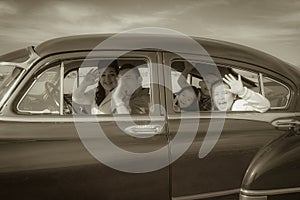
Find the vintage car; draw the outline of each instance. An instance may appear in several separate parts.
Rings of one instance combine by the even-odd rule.
[[[177,200],[200,199],[230,199],[251,200],[300,199],[300,69],[263,52],[247,47],[227,42],[198,38],[191,39],[202,47],[203,51],[197,52],[195,48],[189,48],[184,38],[175,35],[139,34],[127,34],[117,39],[110,45],[100,45],[115,35],[99,34],[67,37],[49,40],[34,47],[30,47],[9,53],[0,57],[0,195],[1,199],[86,199],[170,199]],[[151,113],[126,115],[108,114],[90,115],[91,106],[77,104],[72,101],[73,93],[89,70],[95,68],[100,60],[113,60],[117,60],[119,64],[130,63],[138,68],[143,79],[142,86],[149,89]],[[235,111],[219,112],[212,109],[184,112],[174,110],[174,95],[180,88],[177,81],[183,70],[183,66],[193,65],[194,69],[187,78],[189,83],[200,90],[204,89],[203,82],[207,82],[201,73],[202,69],[218,69],[221,77],[225,74],[241,75],[244,85],[266,97],[270,103],[270,109],[263,113],[252,111]],[[95,152],[91,143],[107,139],[124,152],[119,154],[113,149],[105,149]],[[89,134],[89,127],[97,124],[107,137]],[[160,47],[162,41],[173,47]],[[85,122],[93,125],[84,126]]]

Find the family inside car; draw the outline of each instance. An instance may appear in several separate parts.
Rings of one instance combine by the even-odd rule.
[[[77,88],[73,90],[72,101],[76,104],[89,106],[90,111],[86,111],[87,113],[96,114],[145,114],[149,113],[149,105],[150,99],[149,88],[143,86],[143,77],[138,67],[128,63],[120,65],[115,59],[114,61],[98,61],[97,67],[90,69],[86,72]],[[182,70],[177,79],[178,90],[173,92],[173,107],[175,112],[202,111],[249,111],[266,112],[271,106],[270,101],[263,95],[245,86],[243,82],[251,81],[237,73],[233,75],[232,73],[224,74],[221,79],[215,74],[211,73],[206,75],[206,79],[198,80],[198,84],[191,84],[192,70],[196,71],[189,63],[180,62]],[[94,85],[94,88],[88,88]]]

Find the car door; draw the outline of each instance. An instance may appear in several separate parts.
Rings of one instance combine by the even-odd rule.
[[[147,70],[143,72],[144,79],[148,78],[148,85],[150,93],[150,106],[160,103],[157,79],[158,75],[157,54],[153,52],[112,52],[106,51],[87,56],[88,52],[83,52],[60,54],[44,58],[29,71],[11,97],[1,118],[0,169],[0,193],[3,199],[169,199],[168,141],[165,129],[165,118],[158,109],[151,109],[150,114],[138,115],[94,115],[79,113],[74,113],[73,106],[68,100],[72,99],[72,86],[79,83],[79,68],[75,64],[80,60],[120,59],[124,62],[129,62],[138,60],[144,62],[143,68]],[[165,165],[160,166],[161,160],[165,161]]]
[[[171,169],[172,199],[200,199],[212,197],[225,198],[238,198],[238,194],[241,187],[242,181],[249,165],[256,154],[266,145],[282,137],[288,133],[286,130],[278,129],[271,123],[281,118],[294,118],[293,105],[286,106],[291,99],[285,101],[278,110],[275,105],[268,111],[264,113],[260,113],[252,111],[229,111],[225,113],[220,113],[209,111],[183,112],[176,112],[173,107],[174,93],[178,92],[174,88],[179,87],[174,83],[182,72],[184,65],[192,65],[200,71],[200,79],[193,79],[193,75],[188,76],[188,83],[195,86],[201,90],[199,83],[201,79],[201,73],[208,76],[207,72],[212,71],[211,68],[218,68],[220,77],[224,77],[225,74],[234,73],[242,75],[244,84],[253,85],[253,89],[261,92],[261,83],[263,74],[273,73],[266,71],[260,73],[259,68],[243,63],[235,62],[223,59],[214,59],[215,63],[213,62],[209,63],[200,56],[185,54],[184,57],[169,53],[164,53],[165,77],[172,77],[165,79],[165,85],[172,89],[166,90],[167,121],[170,138],[175,139],[176,135],[183,132],[181,139],[174,142],[170,141],[171,156],[172,160]],[[179,146],[189,145],[181,156],[176,156]],[[289,88],[286,97],[291,98],[291,92]],[[255,84],[252,76],[253,74],[257,80]],[[197,74],[195,68],[193,73]]]

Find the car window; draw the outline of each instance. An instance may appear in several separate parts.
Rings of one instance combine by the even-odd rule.
[[[141,91],[139,88],[135,88],[133,93],[128,97],[124,103],[129,109],[131,114],[145,114],[149,112],[150,94],[150,71],[148,62],[144,59],[135,59],[125,58],[112,61],[108,59],[102,58],[103,59],[64,61],[65,68],[64,89],[64,114],[81,114],[104,115],[118,114],[113,96],[115,89],[119,83],[120,74],[116,74],[116,69],[112,66],[115,61],[119,71],[124,65],[128,65],[136,69],[141,78],[138,80],[140,85]],[[127,90],[129,87],[125,87],[121,90]],[[105,65],[104,69],[102,66],[98,67],[98,65]],[[146,96],[146,100],[142,98]],[[95,79],[92,81],[89,79]]]
[[[212,107],[211,101],[210,94],[205,92],[209,90],[204,91],[205,87],[203,77],[199,74],[197,70],[194,69],[193,65],[196,65],[197,63],[192,64],[188,62],[182,61],[174,61],[171,65],[171,84],[173,96],[173,110],[176,112],[192,112],[207,111],[211,111],[211,105]],[[185,72],[185,68],[191,70],[187,75]]]
[[[267,99],[268,98],[271,104],[271,109],[281,109],[286,107],[288,103],[290,96],[290,91],[288,87],[281,83],[280,82],[268,77],[265,76],[263,77],[264,93]]]
[[[33,81],[23,97],[22,98],[17,107],[18,111],[22,112],[40,114],[59,114],[60,98],[59,99],[60,91],[60,65],[56,65],[47,69],[35,76]]]
[[[181,95],[181,93],[186,88],[194,93],[189,95],[200,105],[198,107],[200,111],[253,111],[264,112],[269,109],[269,103],[267,99],[263,97],[259,80],[259,73],[234,67],[224,66],[218,66],[219,74],[205,73],[205,78],[200,70],[207,70],[210,65],[196,62],[192,64],[184,61],[174,61],[171,65],[172,70],[171,75],[173,98],[173,108],[175,112],[197,111],[195,109],[191,109],[184,107],[191,103],[187,97],[188,93]],[[226,78],[228,74],[236,80],[241,77],[242,88],[248,88],[244,90],[245,94],[240,96],[229,91],[230,87],[222,78]],[[193,67],[189,74],[184,76],[184,70],[188,68],[189,65],[198,66],[198,71]],[[179,82],[180,77],[185,80],[181,87]],[[219,86],[226,88],[219,91]],[[256,101],[252,101],[253,98]]]

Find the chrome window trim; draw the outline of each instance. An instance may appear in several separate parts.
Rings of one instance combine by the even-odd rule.
[[[241,194],[247,195],[258,196],[272,195],[276,195],[292,193],[300,193],[300,187],[296,187],[294,188],[287,188],[277,189],[261,190],[248,190],[242,189],[240,190]]]
[[[265,98],[265,93],[263,79],[263,74],[261,73],[259,73],[259,82],[261,93]]]
[[[172,197],[172,200],[186,200],[203,199],[210,198],[214,197],[225,196],[233,194],[238,194],[240,191],[240,189],[232,189],[230,190],[214,192],[199,194],[183,196],[176,197]]]
[[[98,115],[82,116],[64,115],[63,116],[57,115],[53,115],[27,115],[7,117],[8,116],[0,116],[0,121],[6,121],[11,122],[9,121],[20,122],[53,122],[66,123],[75,122],[75,120],[79,122],[93,122],[124,121],[124,122],[128,121],[137,120],[141,121],[146,120],[150,120],[150,116],[144,115],[136,115],[129,117],[129,115],[120,115],[116,116],[106,115]],[[281,118],[289,118],[297,116],[300,116],[300,112],[296,115],[293,113],[263,113],[263,118],[260,112],[256,114],[258,115],[254,115],[250,113],[248,115],[237,113],[235,114],[230,114],[226,116],[226,119],[247,120],[252,120],[270,123],[276,119]],[[179,119],[194,119],[197,118],[192,116],[188,117],[183,117],[176,115],[170,115],[168,120]],[[161,120],[166,120],[165,117],[155,116],[151,116],[151,120],[155,120],[159,118]],[[198,117],[199,119],[211,119],[210,115]],[[213,117],[217,118],[218,116]]]
[[[279,118],[294,118],[296,114],[292,112],[288,113],[267,113],[247,112],[245,113],[241,112],[237,112],[239,111],[235,112],[226,113],[225,118],[226,119],[245,120],[250,120],[264,122],[270,123]],[[199,113],[194,113],[196,114],[190,113],[190,115],[188,116],[181,116],[180,113],[168,115],[168,120],[193,119],[197,119],[195,118],[203,119],[211,119],[211,116],[209,112],[200,112],[200,118],[199,117]],[[214,113],[214,118],[218,118],[218,113]],[[220,118],[224,117],[224,114],[220,113]]]
[[[129,115],[112,116],[102,115],[83,116],[63,115],[64,116],[56,115],[36,115],[32,116],[28,115],[28,117],[21,116],[15,117],[8,117],[0,116],[0,121],[11,122],[22,122],[39,123],[43,122],[54,123],[75,123],[80,122],[78,123],[85,122],[96,122],[94,123],[103,122],[120,121],[124,122],[141,121],[147,121],[158,122],[165,121],[165,117],[163,116],[139,116],[137,115],[129,117]]]
[[[251,196],[240,194],[239,196],[239,200],[267,200],[267,196]]]
[[[64,62],[61,62],[60,67],[60,95],[59,100],[60,98],[59,113],[61,115],[63,115],[64,101]]]

